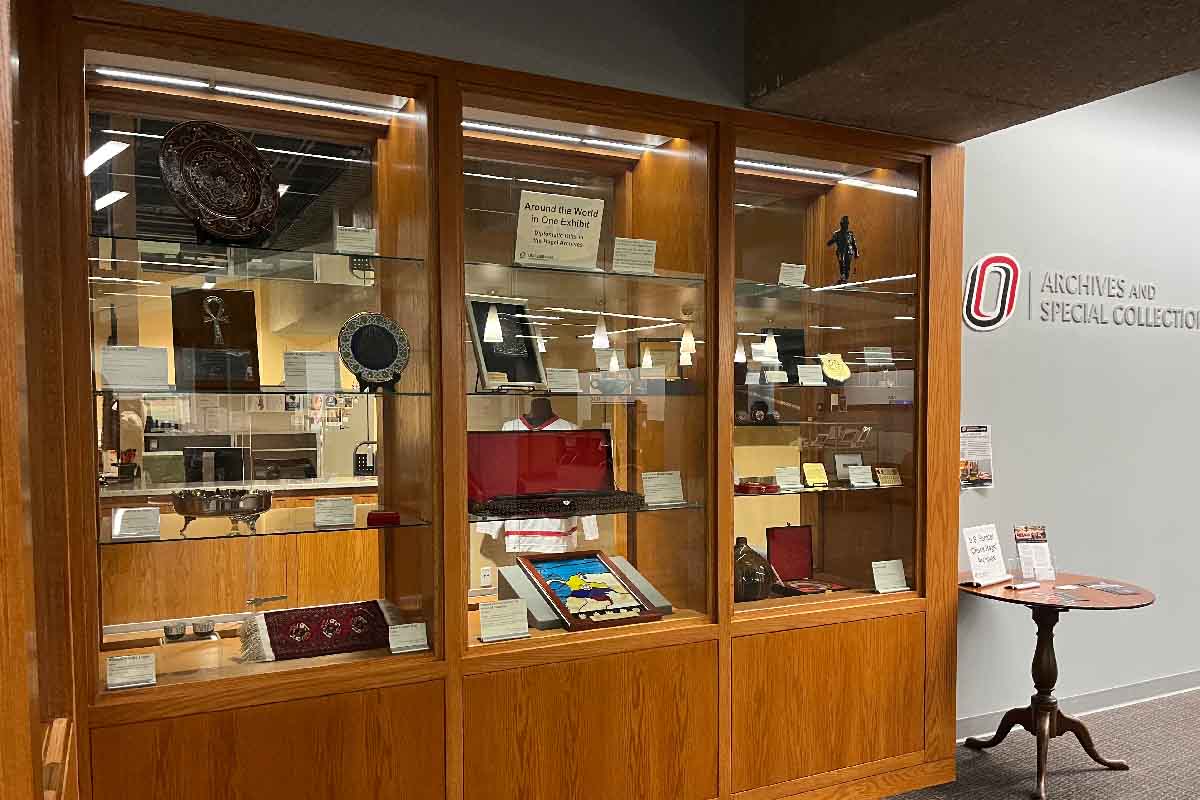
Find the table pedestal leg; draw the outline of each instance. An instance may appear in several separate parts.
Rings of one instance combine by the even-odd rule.
[[[996,746],[1003,741],[1014,726],[1019,725],[1037,737],[1037,766],[1036,789],[1032,796],[1038,800],[1046,800],[1045,788],[1049,740],[1069,732],[1075,734],[1086,753],[1097,763],[1112,770],[1129,770],[1128,764],[1123,761],[1103,759],[1098,753],[1087,728],[1082,721],[1061,712],[1053,693],[1059,675],[1053,640],[1053,631],[1059,619],[1060,610],[1046,607],[1033,607],[1033,618],[1038,627],[1037,642],[1032,667],[1032,675],[1036,693],[1032,696],[1030,706],[1010,710],[1004,716],[995,734],[990,739],[968,738],[964,744],[974,749],[984,749]]]

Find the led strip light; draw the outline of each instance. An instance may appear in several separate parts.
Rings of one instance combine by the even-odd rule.
[[[509,126],[464,119],[462,125],[463,129],[519,137],[621,150],[636,152],[645,152],[655,149],[650,146],[621,141],[571,135],[555,132]]]
[[[279,92],[178,76],[106,67],[93,67],[95,73],[104,77],[133,82],[204,90],[215,93],[262,100],[289,105],[327,110],[340,111],[368,116],[395,117],[404,116],[405,112],[399,109],[340,101],[319,97]],[[408,98],[400,97],[399,101],[402,106]]]

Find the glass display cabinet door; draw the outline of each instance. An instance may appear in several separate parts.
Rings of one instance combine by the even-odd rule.
[[[429,193],[422,98],[314,84],[193,64],[90,51],[87,56],[88,156],[84,170],[90,193],[88,280],[91,298],[97,473],[99,484],[100,686],[115,690],[131,684],[113,676],[111,656],[152,655],[157,683],[188,681],[388,654],[389,624],[436,621],[439,547],[433,530],[430,347],[432,289],[425,265]]]
[[[918,575],[916,516],[920,349],[919,302],[923,213],[920,163],[824,160],[805,156],[803,144],[787,154],[756,148],[753,134],[740,135],[735,165],[736,341],[734,360],[734,595],[736,611],[793,603],[830,602],[875,592],[877,585],[890,592],[915,588]]]
[[[652,130],[632,129],[615,120],[573,109],[563,120],[555,108],[483,96],[467,96],[463,113],[465,264],[464,362],[466,371],[469,550],[468,645],[480,647],[501,635],[480,623],[479,606],[508,598],[525,600],[530,635],[538,639],[623,624],[708,622],[706,482],[708,477],[706,396],[709,368],[705,338],[708,270],[706,133],[667,124]]]

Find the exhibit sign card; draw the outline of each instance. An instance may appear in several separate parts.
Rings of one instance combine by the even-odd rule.
[[[479,604],[480,640],[488,643],[529,637],[528,616],[527,606],[525,600],[517,598]]]
[[[829,479],[825,467],[823,463],[804,463],[802,468],[806,483],[811,487],[817,488],[824,487],[828,487]]]
[[[1014,526],[1014,534],[1023,580],[1054,581],[1056,577],[1050,550],[1045,526],[1039,525]]]
[[[963,529],[963,535],[967,550],[973,585],[988,586],[1010,580],[1012,576],[1005,571],[1005,564],[996,527],[993,523]]]
[[[156,662],[154,654],[140,654],[142,655],[112,656],[106,659],[106,688],[110,690],[152,686],[156,684]]]
[[[378,242],[377,229],[371,228],[355,227],[338,225],[335,229],[335,249],[340,253],[364,255],[373,255],[377,252]]]
[[[111,537],[113,541],[140,539],[161,539],[160,528],[160,510],[158,506],[152,506],[119,508],[113,512]]]
[[[786,371],[780,370],[764,370],[762,375],[767,384],[786,384],[788,381],[788,375]]]
[[[356,509],[353,496],[315,498],[314,503],[314,527],[319,528],[334,528],[351,527],[356,523]]]
[[[117,389],[151,390],[168,388],[167,375],[167,348],[124,346],[104,346],[101,353],[101,376],[104,388]]]
[[[615,237],[612,264],[613,272],[632,274],[653,275],[655,270],[656,244],[655,240]]]
[[[580,392],[579,370],[575,369],[561,368],[545,368],[548,390],[553,393],[570,393],[575,394]]]
[[[895,467],[876,467],[876,472],[878,479],[879,486],[884,487],[897,487],[902,485],[899,469]]]
[[[893,560],[872,562],[872,570],[876,591],[881,594],[908,591],[908,587],[904,571],[903,560],[897,559]]]
[[[521,192],[514,259],[517,264],[529,266],[553,266],[580,269],[596,269],[604,205],[604,200],[543,193],[525,190]]]
[[[393,625],[389,626],[389,651],[394,654],[423,651],[429,649],[426,628],[426,623],[422,622]]]
[[[992,454],[992,437],[990,425],[962,425],[960,429],[960,488],[991,488],[994,484],[994,476]]]
[[[787,286],[799,288],[808,288],[805,281],[806,275],[806,265],[785,262],[781,262],[778,283],[783,286]]]
[[[796,370],[797,370],[798,384],[804,386],[827,386],[822,372],[821,365],[797,365]]]
[[[685,505],[685,500],[679,471],[665,471],[663,472],[644,472],[642,476],[643,491],[646,504],[653,507]]]
[[[877,485],[873,477],[872,471],[872,467],[868,465],[848,465],[847,470],[850,483],[852,488],[875,488]]]
[[[300,391],[305,390],[336,390],[340,388],[339,357],[336,352],[314,351],[289,351],[284,354],[284,371],[286,388]]]
[[[776,482],[781,492],[798,492],[804,490],[804,484],[802,471],[800,467],[796,466],[792,467],[776,467],[775,472]]]

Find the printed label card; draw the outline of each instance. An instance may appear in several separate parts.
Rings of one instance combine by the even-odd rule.
[[[903,560],[897,559],[893,560],[872,562],[872,570],[876,591],[881,594],[908,591],[908,587],[904,571]]]
[[[615,237],[612,265],[614,273],[653,275],[655,270],[656,244],[655,240]]]
[[[897,487],[902,485],[901,475],[898,468],[894,467],[876,467],[876,473],[879,487]]]
[[[802,466],[806,484],[811,487],[828,487],[829,479],[824,464],[820,463],[804,463]]]
[[[426,625],[423,621],[415,623],[403,624],[389,626],[389,650],[393,654],[424,651],[429,649],[427,637]]]
[[[648,506],[666,506],[685,505],[685,500],[679,471],[666,471],[662,472],[644,472],[642,478],[645,501]]]
[[[110,690],[152,686],[156,684],[156,661],[154,653],[140,655],[112,656],[106,659],[106,687]]]
[[[523,599],[516,598],[479,604],[480,640],[488,643],[529,637],[527,604]]]

